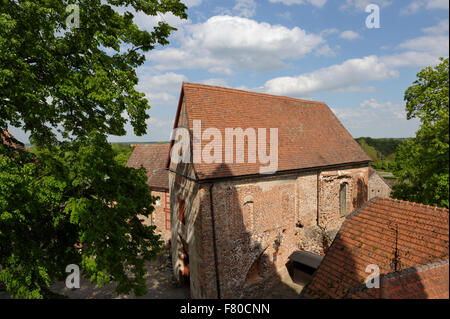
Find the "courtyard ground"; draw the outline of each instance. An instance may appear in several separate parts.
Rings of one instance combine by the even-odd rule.
[[[142,299],[185,299],[189,298],[189,287],[180,285],[174,278],[172,274],[172,264],[167,252],[165,252],[155,261],[146,263],[148,272],[146,276],[148,293],[144,296],[138,298]],[[136,298],[133,294],[129,295],[114,295],[115,284],[111,284],[101,287],[91,284],[88,279],[82,277],[79,289],[67,289],[64,282],[58,282],[50,288],[52,291],[72,299],[132,299]],[[281,283],[264,292],[264,298],[271,299],[297,299],[303,287],[293,282],[287,273],[281,277]],[[9,299],[9,294],[0,289],[0,299]]]

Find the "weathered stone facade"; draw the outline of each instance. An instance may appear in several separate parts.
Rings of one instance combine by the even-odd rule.
[[[171,172],[169,182],[171,196],[173,257],[174,273],[179,277],[185,272],[186,261],[179,257],[187,253],[189,257],[189,272],[192,298],[217,298],[217,279],[221,298],[260,297],[286,270],[289,255],[295,250],[304,250],[323,255],[346,217],[340,213],[339,200],[340,185],[347,182],[347,194],[346,213],[350,213],[367,200],[368,166],[350,166],[337,169],[306,172],[302,173],[243,179],[233,179],[202,184]],[[184,225],[176,216],[179,210],[179,199],[185,199],[184,211],[185,221]],[[214,255],[214,242],[216,246],[216,257]],[[218,279],[216,276],[216,258]],[[212,196],[212,213],[210,201]]]
[[[389,198],[392,190],[390,186],[375,170],[371,169],[369,171],[369,180],[368,187],[369,195],[369,199],[371,199],[377,196]]]
[[[170,227],[171,223],[170,218],[170,195],[168,191],[163,192],[159,191],[151,191],[151,195],[159,198],[154,206],[154,210],[152,214],[148,217],[143,217],[145,225],[152,225],[156,226],[156,233],[160,234],[163,241],[167,244],[171,238],[171,231]]]

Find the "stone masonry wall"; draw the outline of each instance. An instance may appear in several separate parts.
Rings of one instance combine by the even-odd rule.
[[[368,184],[369,195],[369,199],[371,199],[377,196],[389,198],[392,190],[391,188],[383,179],[378,173],[374,173],[370,176]]]
[[[170,193],[168,192],[151,191],[152,196],[161,198],[156,202],[154,207],[155,209],[153,212],[148,218],[144,217],[144,225],[152,225],[156,226],[156,233],[161,234],[161,238],[166,244],[171,239],[170,222],[167,230],[166,223],[166,212],[168,212],[167,216],[170,221],[170,203],[166,203],[165,196]]]
[[[296,250],[305,250],[323,255],[343,222],[345,215],[341,216],[339,209],[339,187],[342,182],[347,182],[347,213],[351,212],[367,200],[367,187],[368,171],[367,167],[349,167],[349,169],[318,172],[312,172],[295,175],[264,177],[215,183],[213,189],[213,203],[216,227],[219,277],[222,298],[258,297],[284,274],[289,255]]]

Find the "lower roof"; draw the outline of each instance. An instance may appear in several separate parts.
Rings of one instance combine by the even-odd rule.
[[[303,291],[303,296],[307,298],[346,298],[353,289],[362,285],[369,274],[365,269],[370,265],[377,265],[382,275],[447,259],[449,258],[449,209],[432,207],[415,203],[386,198],[375,197],[353,213],[347,217],[341,228],[310,283]]]

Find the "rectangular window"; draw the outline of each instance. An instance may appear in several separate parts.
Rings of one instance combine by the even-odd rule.
[[[340,199],[340,214],[341,216],[345,216],[347,212],[347,183],[342,183],[340,186],[339,201]]]

